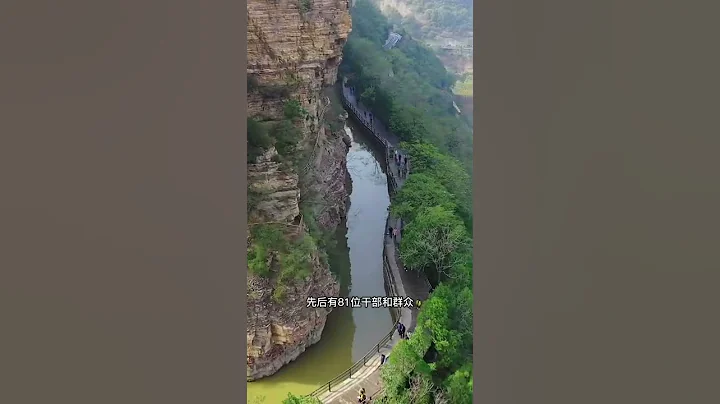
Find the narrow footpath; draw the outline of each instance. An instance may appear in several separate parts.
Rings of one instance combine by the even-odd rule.
[[[391,340],[378,350],[376,354],[369,359],[365,365],[348,379],[318,396],[321,402],[344,404],[357,403],[358,391],[364,387],[369,397],[374,397],[383,390],[380,375],[380,367],[381,355],[390,355],[392,348],[400,339],[397,333],[393,333]],[[430,291],[430,286],[424,275],[404,268],[399,256],[398,247],[402,234],[398,235],[395,239],[390,235],[385,234],[385,243],[384,256],[395,290],[395,294],[399,296],[408,296],[416,300],[424,301],[428,298]],[[389,156],[389,148],[398,149],[399,139],[380,122],[373,119],[370,111],[358,101],[349,88],[342,85],[342,95],[350,113],[386,146],[385,154]],[[404,185],[404,179],[399,174],[400,169],[392,157],[386,159],[388,180],[391,197]],[[399,321],[405,324],[406,328],[410,333],[414,332],[417,321],[418,308],[401,308]],[[388,215],[387,227],[401,228],[401,219]]]

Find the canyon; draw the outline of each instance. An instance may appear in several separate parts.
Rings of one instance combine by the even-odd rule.
[[[323,232],[332,232],[342,221],[347,213],[349,188],[346,160],[350,142],[343,130],[333,132],[325,122],[330,100],[323,96],[323,88],[335,84],[344,46],[351,29],[349,2],[344,0],[249,0],[247,5],[248,21],[248,115],[265,123],[283,121],[289,99],[295,102],[303,109],[304,118],[294,123],[301,135],[294,149],[306,156],[300,165],[292,166],[279,161],[277,148],[271,147],[248,163],[248,194],[255,198],[248,210],[248,225],[281,224],[286,236],[290,238],[309,234],[311,224]],[[307,296],[338,296],[340,286],[323,257],[322,249],[315,249],[308,257],[312,268],[308,276],[290,281],[284,285],[281,299],[276,298],[278,280],[274,277],[248,273],[247,338],[247,380],[251,381],[271,375],[319,341],[330,309],[307,307]],[[271,269],[281,264],[271,253],[268,264]],[[255,241],[249,236],[247,248]]]

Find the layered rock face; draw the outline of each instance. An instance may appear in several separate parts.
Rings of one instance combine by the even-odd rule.
[[[250,223],[288,223],[288,227],[306,231],[300,207],[301,200],[309,200],[316,220],[322,229],[331,230],[340,223],[346,212],[348,196],[346,158],[348,147],[342,133],[331,133],[323,124],[323,117],[328,107],[326,98],[322,96],[323,87],[335,83],[344,45],[350,30],[349,3],[343,0],[248,0],[248,114],[266,121],[283,119],[283,109],[288,99],[297,100],[308,114],[302,123],[302,139],[297,147],[309,155],[303,166],[292,169],[274,160],[275,150],[271,149],[248,166],[249,190],[260,196],[247,216]],[[274,279],[248,275],[247,338],[247,380],[251,381],[277,372],[282,366],[295,359],[309,346],[320,340],[329,309],[306,308],[307,297],[338,295],[340,286],[317,254],[310,256],[313,270],[308,278],[294,281],[284,288],[284,298],[277,302],[272,296],[276,287]],[[315,195],[322,195],[322,204],[314,204]]]

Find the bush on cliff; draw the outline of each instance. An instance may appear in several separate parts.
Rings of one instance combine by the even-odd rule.
[[[286,226],[270,223],[253,225],[250,230],[251,236],[251,245],[247,252],[248,268],[250,272],[258,276],[276,279],[273,297],[277,300],[283,300],[287,285],[296,280],[304,279],[312,273],[313,267],[313,255],[317,253],[317,246],[315,240],[309,235],[294,229],[287,230]]]
[[[247,134],[248,150],[247,155],[249,164],[255,162],[256,158],[260,156],[274,146],[278,154],[275,160],[295,165],[302,155],[302,151],[298,149],[298,145],[302,139],[302,132],[293,121],[306,112],[302,109],[297,110],[295,104],[291,103],[286,106],[287,110],[286,113],[293,118],[276,121],[266,121],[262,122],[256,119],[251,117],[247,119]]]

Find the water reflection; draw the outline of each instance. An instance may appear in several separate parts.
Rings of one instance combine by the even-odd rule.
[[[382,271],[382,256],[384,227],[388,208],[390,202],[387,190],[387,179],[382,166],[382,152],[376,149],[350,122],[345,132],[353,139],[347,158],[352,185],[347,222],[340,225],[335,238],[337,242],[334,248],[328,252],[331,270],[340,282],[340,293],[344,296],[385,296],[385,289]],[[329,316],[320,342],[310,347],[293,362],[274,375],[248,384],[248,402],[252,403],[254,397],[265,396],[264,404],[279,403],[291,392],[295,394],[307,394],[348,368],[374,346],[388,331],[392,324],[388,309],[335,309]]]

